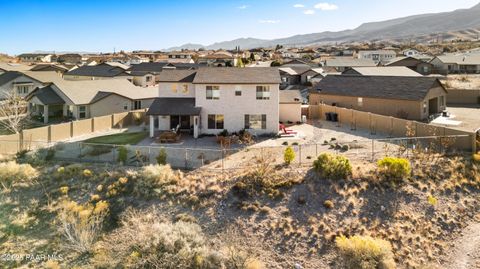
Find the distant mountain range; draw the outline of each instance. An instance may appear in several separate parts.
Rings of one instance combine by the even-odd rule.
[[[263,47],[271,47],[279,44],[285,46],[300,46],[317,45],[338,42],[386,41],[396,41],[410,39],[415,40],[424,40],[438,35],[445,38],[451,37],[454,38],[458,36],[463,37],[478,38],[480,31],[480,4],[468,9],[461,9],[450,12],[417,15],[384,21],[378,22],[364,23],[355,29],[336,32],[329,31],[317,33],[297,35],[291,37],[269,40],[250,38],[242,38],[229,41],[219,42],[206,46],[199,44],[186,44],[182,46],[171,48],[167,50],[194,49],[204,48],[207,49],[234,49],[237,45],[244,49]]]

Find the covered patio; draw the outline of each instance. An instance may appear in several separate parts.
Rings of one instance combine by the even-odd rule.
[[[67,116],[68,110],[64,100],[49,86],[42,88],[38,88],[30,94],[27,98],[29,102],[28,109],[28,113],[34,116],[40,116],[46,125],[49,121],[49,117],[60,117]]]
[[[198,138],[199,134],[200,114],[201,108],[195,106],[195,98],[156,98],[147,112],[147,116],[149,116],[150,122],[150,130],[149,134],[152,139],[155,135],[156,131],[164,132],[168,131],[177,133],[180,132],[188,132],[192,134],[194,138]]]

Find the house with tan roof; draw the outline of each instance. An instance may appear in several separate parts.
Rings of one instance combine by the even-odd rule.
[[[202,134],[217,134],[224,130],[235,132],[246,130],[258,135],[278,132],[279,116],[279,86],[281,82],[279,71],[275,68],[238,68],[204,67],[197,70],[165,70],[160,73],[159,80],[158,97],[150,107],[147,113],[150,117],[150,136],[154,137],[157,132],[179,128],[184,131],[190,132],[196,137]]]
[[[416,72],[406,67],[402,66],[398,66],[384,67],[380,66],[378,67],[354,67],[343,72],[342,74],[347,75],[351,75],[374,76],[407,76],[420,77],[423,75]]]
[[[68,81],[62,80],[58,80],[41,87],[38,87],[25,97],[29,103],[28,110],[33,115],[39,116],[43,118],[44,123],[48,123],[51,118],[81,119],[106,115],[133,110],[141,109],[149,107],[158,94],[157,90],[151,87],[147,88],[135,86],[129,81],[125,79],[117,79],[113,80]]]
[[[55,81],[61,80],[61,74],[51,71],[8,71],[0,75],[0,99],[5,99],[8,94],[12,93],[12,92],[21,97],[26,97],[34,88],[41,87]]]
[[[469,74],[480,74],[480,55],[470,54],[465,55],[443,55],[435,57],[430,63],[433,64],[435,71],[441,74],[452,74],[452,73],[456,74],[460,73]]]

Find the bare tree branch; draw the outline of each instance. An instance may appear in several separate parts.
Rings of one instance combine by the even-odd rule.
[[[14,133],[18,133],[24,128],[25,124],[28,119],[27,109],[27,102],[15,91],[9,91],[11,92],[6,92],[1,95],[0,106],[0,126]]]

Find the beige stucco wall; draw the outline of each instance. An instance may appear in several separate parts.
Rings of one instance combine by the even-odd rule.
[[[270,100],[256,100],[256,85],[233,85],[229,84],[217,85],[211,85],[220,87],[220,100],[206,100],[206,84],[195,84],[195,90],[196,106],[202,108],[200,118],[200,133],[207,134],[216,134],[222,131],[218,129],[208,129],[208,114],[224,114],[224,128],[231,132],[238,131],[244,129],[245,123],[245,115],[266,114],[267,116],[266,129],[262,130],[248,130],[255,134],[274,133],[278,133],[279,117],[279,84],[264,85],[270,87]],[[242,96],[235,96],[235,90],[242,90]]]
[[[132,81],[134,85],[144,87],[154,86],[157,83],[155,82],[156,78],[155,75],[149,74],[142,76],[133,76]],[[147,82],[147,77],[151,78],[149,82]]]
[[[447,104],[479,104],[480,93],[480,89],[478,90],[470,90],[454,89],[450,89],[448,90],[447,99]]]
[[[67,123],[58,124],[52,125],[50,126],[51,130],[51,141],[59,141],[67,139],[71,137],[71,123],[69,122]]]
[[[104,116],[105,115],[122,112],[129,111],[132,109],[132,102],[130,99],[114,94],[112,94],[102,99],[97,102],[90,105],[90,117]],[[128,109],[123,109],[125,105]]]
[[[195,86],[191,83],[171,83],[161,82],[158,87],[159,91],[159,97],[167,97],[165,98],[174,97],[183,97],[194,98],[195,96]],[[183,92],[183,86],[181,85],[187,85],[188,87],[188,92],[186,93]],[[172,89],[175,85],[177,90],[175,93]]]
[[[408,119],[422,119],[421,106],[421,102],[417,101],[397,100],[387,99],[367,98],[363,97],[363,106],[359,106],[357,97],[326,95],[315,93],[310,94],[310,103],[315,104],[326,103],[324,104],[331,105],[335,102],[337,106],[342,107],[349,108],[361,111],[366,111],[379,114],[393,116],[398,116],[401,111],[408,112]]]
[[[111,129],[112,127],[112,116],[110,115],[106,115],[108,116],[95,117],[93,118],[94,126],[94,130],[95,132],[102,131],[106,131]]]
[[[92,119],[84,119],[86,120],[73,121],[73,137],[82,135],[89,134],[92,132]]]
[[[279,121],[286,123],[289,121],[296,123],[297,121],[301,121],[301,104],[299,103],[295,103],[293,104],[280,104],[279,107],[280,111],[279,112]]]

